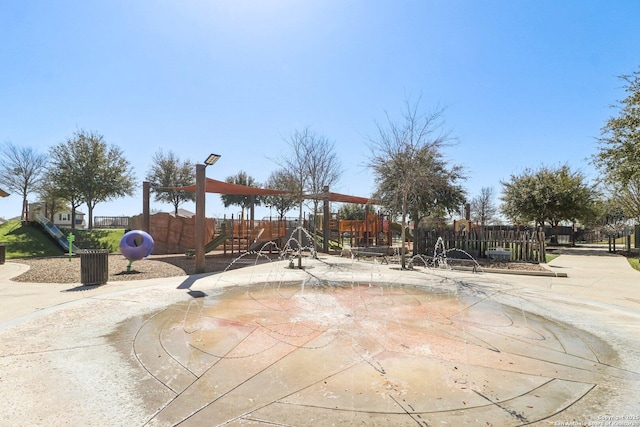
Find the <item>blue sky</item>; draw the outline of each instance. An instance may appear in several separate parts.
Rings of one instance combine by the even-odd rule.
[[[355,0],[281,1],[206,0],[0,1],[0,141],[45,151],[82,129],[101,133],[108,143],[121,147],[137,174],[136,196],[96,205],[94,215],[134,215],[142,210],[141,185],[154,152],[173,150],[180,158],[200,162],[211,152],[222,154],[220,162],[207,169],[207,177],[223,180],[243,169],[260,182],[279,166],[274,159],[289,155],[285,139],[295,130],[308,126],[333,141],[345,173],[334,191],[368,197],[374,189],[366,163],[369,157],[368,139],[376,136],[376,123],[400,116],[405,100],[418,101],[424,112],[445,106],[446,126],[459,143],[446,149],[447,158],[466,167],[468,197],[476,195],[482,187],[492,187],[499,197],[501,181],[525,169],[566,163],[593,179],[597,173],[589,164],[602,125],[614,111],[609,106],[625,96],[618,76],[638,70],[640,60],[639,1],[452,0],[396,1]],[[238,214],[239,207],[224,208],[218,195],[207,195],[207,216]],[[0,199],[0,217],[10,218],[20,214],[20,196]],[[170,210],[171,206],[152,203],[152,209]],[[257,216],[270,214],[263,208]]]

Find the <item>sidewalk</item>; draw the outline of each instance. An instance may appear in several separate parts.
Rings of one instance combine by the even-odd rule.
[[[636,310],[640,309],[640,272],[632,268],[625,257],[608,252],[607,247],[602,245],[584,245],[579,247],[569,248],[561,248],[554,251],[558,256],[547,265],[551,271],[567,273],[567,278],[552,278],[548,289],[563,296],[580,298],[619,306]],[[534,284],[522,277],[516,281]]]
[[[0,329],[17,322],[25,316],[34,315],[44,310],[83,299],[119,292],[152,286],[173,285],[178,284],[186,280],[189,276],[182,276],[158,279],[131,281],[121,281],[111,282],[101,286],[84,286],[80,283],[72,284],[42,283],[27,283],[11,281],[11,279],[27,271],[28,267],[23,264],[7,262],[0,266]]]

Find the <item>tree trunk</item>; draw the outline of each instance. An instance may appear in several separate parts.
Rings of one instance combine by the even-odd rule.
[[[88,207],[88,217],[89,215],[88,222],[88,228],[89,230],[93,229],[93,206],[89,204]]]
[[[418,254],[418,248],[416,244],[416,240],[415,231],[420,220],[419,215],[417,211],[415,211],[413,215],[412,215],[414,223],[414,235],[413,244],[412,255],[415,256]]]
[[[21,217],[21,221],[23,222],[28,220],[28,205],[26,195],[23,198],[22,208]]]
[[[74,206],[72,206],[71,215],[71,229],[74,230],[75,228],[76,211],[76,207]]]
[[[406,269],[406,232],[405,230],[406,226],[407,204],[407,195],[403,193],[402,199],[403,197],[402,206],[402,210],[401,217],[402,215],[401,224],[401,241],[402,239],[401,248],[401,268],[402,270]]]

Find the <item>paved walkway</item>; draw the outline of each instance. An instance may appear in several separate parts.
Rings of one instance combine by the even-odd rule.
[[[626,418],[627,425],[640,426],[637,396],[640,392],[640,275],[621,257],[608,254],[604,248],[566,249],[548,268],[568,273],[568,277],[536,277],[420,269],[400,273],[395,266],[330,257],[305,261],[307,271],[287,269],[285,261],[218,274],[132,282],[116,282],[90,289],[76,285],[16,283],[9,280],[24,267],[10,262],[0,267],[0,425],[277,425],[281,426],[328,425],[597,425],[602,421]]]

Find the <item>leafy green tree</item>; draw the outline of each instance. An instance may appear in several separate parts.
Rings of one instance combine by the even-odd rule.
[[[291,193],[291,195],[272,195],[264,196],[262,199],[265,205],[276,210],[279,220],[283,220],[286,214],[296,206],[296,199],[292,195],[300,193],[300,191],[297,187],[298,182],[295,177],[290,174],[286,169],[280,169],[271,173],[267,181],[265,186],[270,189],[287,191]]]
[[[618,237],[624,229],[628,219],[623,206],[619,202],[619,198],[609,197],[600,198],[595,201],[594,208],[594,215],[589,220],[585,221],[585,225],[592,229],[597,230],[608,237]]]
[[[43,154],[38,153],[33,149],[29,147],[18,147],[11,143],[7,142],[0,146],[0,186],[9,191],[14,191],[22,197],[22,204],[21,221],[27,220],[28,204],[28,195],[37,189],[41,182],[45,172],[46,158]]]
[[[364,205],[360,204],[344,203],[338,211],[338,215],[340,219],[347,220],[365,220],[365,209]]]
[[[426,175],[430,175],[428,185],[419,186],[409,199],[409,211],[414,224],[419,224],[425,217],[442,217],[457,211],[465,201],[465,194],[460,184],[465,178],[462,171],[462,167],[458,165],[449,165],[444,159],[440,150],[432,150],[418,160],[422,163],[421,168],[426,168]],[[417,246],[414,245],[414,255],[417,254]]]
[[[590,217],[593,213],[597,193],[593,187],[585,183],[585,179],[582,173],[571,170],[568,166],[564,165],[558,168],[542,167],[536,171],[528,169],[519,175],[512,175],[509,182],[503,182],[502,211],[513,222],[533,222],[538,226],[543,227],[547,223],[556,229],[553,234],[557,235],[557,227],[563,221],[575,222]]]
[[[59,211],[68,209],[68,205],[66,201],[63,197],[63,193],[59,187],[55,186],[51,180],[47,179],[47,175],[45,173],[45,177],[39,187],[38,192],[41,201],[44,202],[44,214],[49,220],[54,221],[54,214]]]
[[[251,195],[238,195],[224,194],[220,196],[225,208],[234,205],[239,206],[244,212],[253,206],[261,204],[261,198]],[[241,170],[236,175],[227,177],[225,181],[229,183],[251,187],[260,188],[259,184],[253,177],[249,176],[246,172]]]
[[[110,146],[104,141],[104,137],[94,132],[79,130],[64,143],[50,149],[51,166],[49,171],[56,185],[65,192],[65,199],[72,204],[72,224],[75,224],[75,210],[78,202],[86,203],[89,217],[88,228],[93,228],[93,210],[98,203],[133,194],[134,182],[134,173],[129,163],[124,156],[122,150],[116,146]]]
[[[172,205],[177,216],[180,204],[189,201],[195,201],[195,192],[191,192],[171,189],[171,188],[182,187],[192,185],[195,180],[195,166],[190,160],[182,161],[172,150],[165,154],[161,149],[153,155],[152,162],[145,179],[149,182],[150,191],[155,194],[154,200],[158,202],[167,203]]]
[[[592,159],[594,163],[602,172],[608,181],[625,185],[632,179],[640,179],[640,70],[628,75],[619,76],[625,83],[626,98],[612,107],[618,109],[618,115],[610,118],[601,130],[601,136],[599,140],[599,150]]]
[[[457,182],[463,178],[460,166],[450,167],[444,159],[442,149],[451,142],[450,132],[443,130],[443,109],[438,109],[431,113],[422,113],[418,112],[419,102],[412,105],[407,101],[401,119],[396,122],[387,115],[387,122],[384,126],[377,124],[378,136],[370,141],[371,156],[368,164],[373,170],[376,187],[375,198],[392,213],[400,215],[402,244],[401,267],[406,268],[405,247],[407,218],[410,213],[414,220],[433,214],[438,210],[456,209],[464,199],[464,195]]]
[[[76,165],[73,160],[72,153],[61,150],[50,149],[50,162],[46,172],[46,180],[51,188],[48,192],[55,195],[56,199],[61,199],[70,205],[71,213],[71,228],[75,230],[76,212],[78,208],[84,201],[76,176]]]

